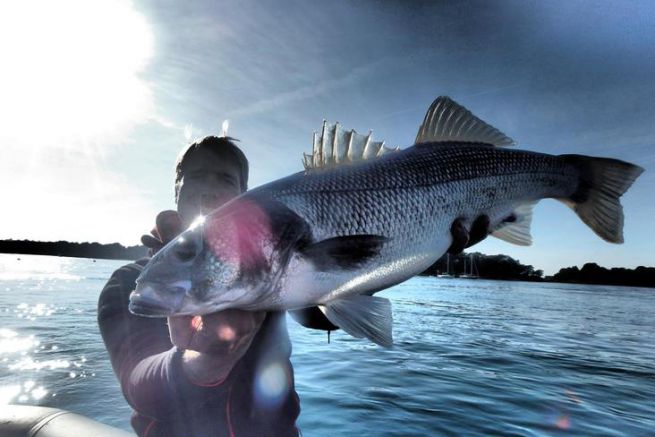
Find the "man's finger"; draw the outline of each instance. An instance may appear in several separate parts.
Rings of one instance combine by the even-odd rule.
[[[141,237],[141,241],[143,245],[149,248],[158,249],[162,247],[162,242],[154,237],[150,235],[142,235]]]
[[[474,245],[478,243],[487,237],[489,233],[490,223],[490,218],[486,215],[482,215],[477,217],[473,223],[470,230],[468,243],[464,246],[467,248]]]
[[[331,331],[336,330],[340,328],[330,322],[320,310],[318,307],[310,307],[301,309],[288,311],[289,313],[296,322],[307,328],[320,330]]]
[[[453,221],[451,228],[451,235],[453,240],[447,252],[451,254],[457,254],[461,253],[466,246],[469,241],[469,234],[463,223],[463,219],[458,218]]]
[[[166,210],[159,213],[156,219],[156,228],[163,241],[166,242],[171,240],[177,236],[182,230],[181,220],[177,212],[172,210]]]

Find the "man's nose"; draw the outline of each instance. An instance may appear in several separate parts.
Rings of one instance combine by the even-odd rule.
[[[219,179],[217,175],[216,174],[211,172],[208,172],[204,174],[203,177],[204,182],[208,183],[217,184],[219,183]]]

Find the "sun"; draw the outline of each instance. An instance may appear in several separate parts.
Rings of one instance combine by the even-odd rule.
[[[153,35],[146,19],[127,1],[93,0],[26,1],[17,0],[0,2],[0,53],[3,59],[0,74],[0,139],[10,141],[30,138],[31,143],[64,145],[111,134],[126,126],[132,125],[150,111],[152,106],[149,88],[139,76],[153,55]]]

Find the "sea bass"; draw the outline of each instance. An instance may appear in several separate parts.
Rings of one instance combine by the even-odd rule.
[[[313,153],[305,156],[305,171],[267,184],[243,194],[199,220],[152,258],[137,280],[137,287],[130,297],[130,311],[143,316],[202,315],[229,308],[252,310],[288,310],[318,305],[329,321],[355,337],[364,337],[384,347],[392,344],[392,314],[389,300],[372,294],[422,273],[445,253],[451,243],[451,224],[459,218],[467,228],[482,214],[489,216],[491,235],[518,245],[529,245],[532,208],[542,198],[554,198],[566,204],[600,237],[611,243],[622,243],[623,213],[619,199],[644,169],[619,160],[575,155],[551,155],[507,148],[513,141],[447,97],[438,97],[429,108],[413,146],[402,150],[389,148],[371,138],[324,123],[321,135],[315,134]]]

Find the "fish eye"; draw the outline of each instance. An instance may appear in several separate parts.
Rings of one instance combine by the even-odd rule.
[[[173,253],[176,259],[182,262],[187,262],[193,260],[196,256],[198,252],[198,248],[196,243],[191,239],[180,237],[177,241],[173,249]]]

